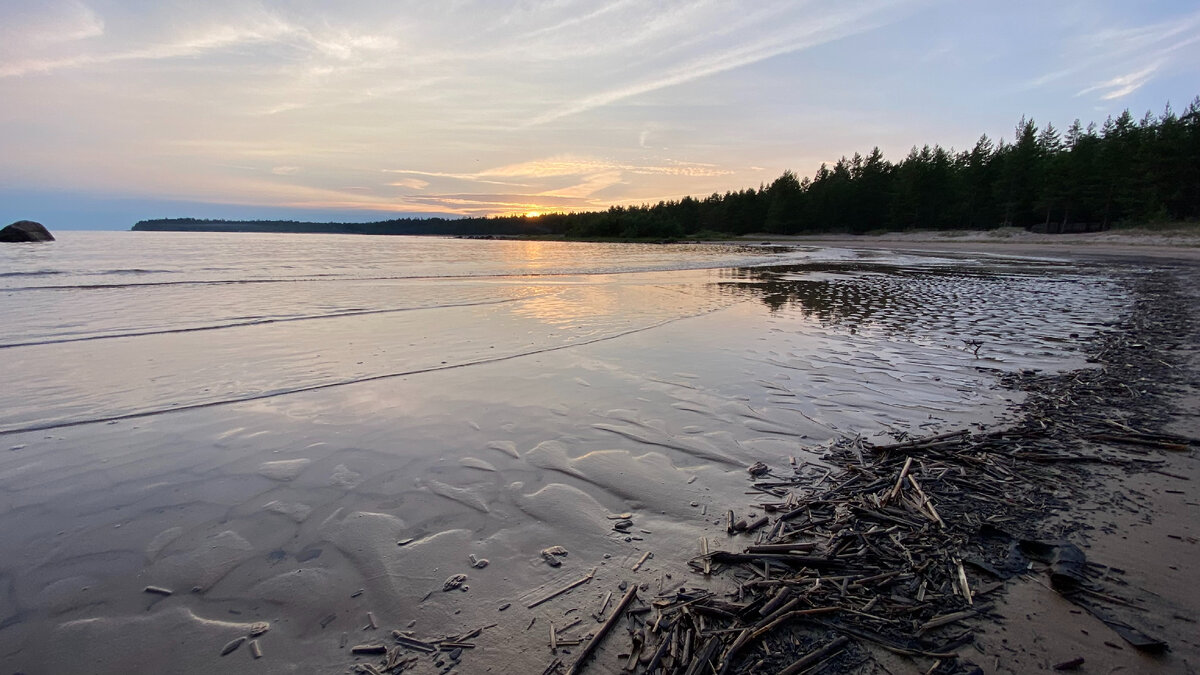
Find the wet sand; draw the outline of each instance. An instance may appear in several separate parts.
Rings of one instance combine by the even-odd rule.
[[[1169,643],[1165,654],[1144,654],[1116,637],[1111,629],[1049,588],[1044,579],[1032,575],[1007,587],[998,608],[999,620],[982,623],[982,636],[963,654],[993,673],[1053,672],[1054,665],[1084,658],[1080,672],[1194,673],[1200,665],[1200,575],[1195,564],[1196,548],[1200,541],[1200,495],[1195,486],[1200,479],[1200,466],[1194,442],[1189,450],[1148,452],[1145,459],[1161,463],[1156,470],[1134,472],[1109,466],[1093,465],[1086,473],[1088,497],[1050,519],[1046,527],[1071,532],[1069,539],[1082,547],[1089,560],[1107,567],[1106,575],[1120,600],[1116,600],[1121,619]],[[1166,421],[1161,430],[1185,438],[1200,439],[1200,343],[1193,323],[1190,333],[1159,336],[1172,355],[1172,369],[1179,372],[1160,394],[1165,399],[1160,413]],[[1196,266],[1189,264],[1175,268],[1184,312],[1194,318],[1200,295]]]
[[[865,250],[939,252],[970,252],[987,254],[1076,259],[1095,257],[1125,259],[1130,261],[1168,259],[1200,261],[1200,229],[1193,226],[1167,230],[1115,230],[1104,232],[1068,234],[1037,234],[1017,228],[1003,228],[985,232],[945,231],[894,232],[876,235],[852,236],[809,235],[781,237],[770,235],[756,235],[743,238],[747,242],[775,242],[784,244],[814,246],[839,246]]]
[[[422,638],[457,636],[479,629],[455,672],[539,672],[550,662],[547,627],[554,622],[564,641],[595,630],[602,599],[624,581],[657,591],[681,585],[729,590],[688,570],[700,537],[728,540],[719,512],[731,504],[746,504],[745,467],[755,462],[820,464],[823,445],[842,435],[918,434],[1003,423],[1020,397],[998,387],[994,371],[1030,368],[1068,370],[1085,366],[1076,346],[1118,315],[1128,300],[1099,267],[987,260],[961,252],[930,267],[925,257],[729,272],[716,286],[729,302],[713,302],[707,311],[561,349],[523,353],[503,360],[165,414],[0,436],[0,663],[10,672],[165,672],[342,672],[356,662],[349,648],[403,628]],[[1162,531],[1180,535],[1165,548],[1151,530],[1138,527],[1144,542],[1133,548],[1098,536],[1096,558],[1124,553],[1176,563],[1130,580],[1162,593],[1196,578],[1186,561],[1197,534],[1175,518],[1196,508],[1177,502],[1178,479],[1142,476],[1151,515]],[[1023,613],[1048,617],[1059,632],[1069,630],[1052,601],[1019,587],[1008,594],[1013,617],[994,638],[1017,643],[1028,658],[976,661],[1009,673],[1052,661],[1065,642],[1024,633]],[[271,622],[256,661],[245,644],[224,657],[221,650],[259,621]],[[1163,673],[1195,661],[1196,645],[1183,636]],[[454,661],[424,656],[408,673],[446,672]],[[589,582],[531,609],[529,603],[595,570]],[[604,650],[589,672],[617,672],[615,650]],[[552,568],[539,551],[557,544],[569,552]],[[1194,458],[1172,457],[1175,472],[1194,476]],[[581,319],[599,300],[589,295],[570,308]],[[453,574],[467,574],[463,588],[443,592],[443,582]],[[614,515],[631,514],[628,531],[614,530]],[[1199,603],[1185,595],[1178,605],[1194,615]],[[978,354],[963,343],[969,338],[985,342]],[[144,592],[147,585],[172,590],[169,596]],[[1112,531],[1129,536],[1120,518]],[[469,555],[490,563],[472,568]]]

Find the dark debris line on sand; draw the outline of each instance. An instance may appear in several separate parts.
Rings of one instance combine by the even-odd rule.
[[[1046,573],[1053,588],[1108,625],[1130,645],[1152,653],[1168,646],[1134,627],[1139,619],[1102,576],[1119,572],[1087,562],[1080,549],[1063,539],[1074,528],[1067,519],[1050,520],[1049,513],[1068,514],[1073,497],[1097,499],[1093,468],[1103,464],[1126,471],[1155,470],[1163,461],[1156,454],[1190,449],[1197,441],[1163,434],[1169,388],[1186,376],[1173,350],[1192,347],[1191,308],[1174,275],[1160,271],[1126,277],[1136,303],[1122,322],[1097,336],[1088,346],[1094,368],[1059,375],[1001,374],[1003,385],[1026,392],[1018,421],[1004,429],[982,432],[955,431],[928,438],[898,438],[896,444],[876,445],[859,438],[840,440],[826,457],[834,472],[803,465],[784,477],[757,466],[751,469],[753,486],[763,499],[752,506],[770,513],[770,521],[754,529],[730,526],[757,539],[741,552],[709,551],[710,540],[701,540],[700,555],[689,563],[697,573],[717,575],[729,584],[729,594],[683,588],[642,600],[631,589],[573,664],[556,657],[543,673],[582,673],[595,647],[607,647],[598,659],[622,653],[625,672],[666,674],[870,672],[878,649],[911,658],[926,673],[981,672],[955,652],[973,640],[973,623],[988,620],[993,595],[1019,574]],[[383,665],[404,666],[393,655]]]

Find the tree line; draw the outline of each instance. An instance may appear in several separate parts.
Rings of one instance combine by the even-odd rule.
[[[397,219],[372,223],[300,223],[289,221],[205,221],[193,219],[142,220],[133,229],[167,229],[385,234],[502,235],[555,235],[583,238],[674,239],[692,236],[767,234],[851,233],[914,229],[988,229],[1010,225],[1052,232],[1106,228],[1114,224],[1200,220],[1200,95],[1179,115],[1168,104],[1162,113],[1135,119],[1128,110],[1097,125],[1076,120],[1064,131],[1023,117],[1015,127],[1013,139],[993,141],[985,133],[970,150],[915,145],[900,162],[889,162],[878,148],[821,166],[812,177],[799,178],[790,169],[768,185],[720,194],[590,212],[554,213],[531,217]]]

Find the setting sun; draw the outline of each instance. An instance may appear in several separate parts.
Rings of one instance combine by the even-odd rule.
[[[534,218],[538,217],[542,215],[540,212],[536,211],[529,211],[524,214],[526,218]]]

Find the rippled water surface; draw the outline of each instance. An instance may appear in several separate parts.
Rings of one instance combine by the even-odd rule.
[[[643,276],[647,271],[709,268],[771,260],[770,252],[737,247],[684,245],[643,246],[390,237],[183,234],[179,233],[67,233],[51,246],[11,246],[0,249],[0,294],[5,320],[0,327],[0,373],[22,384],[0,402],[0,430],[97,420],[361,380],[365,378],[492,360],[593,340],[704,311],[729,300],[671,279]]]
[[[638,245],[310,235],[143,233],[68,233],[51,247],[20,246],[0,248],[0,294],[5,320],[0,327],[0,373],[18,385],[0,395],[0,431],[111,419],[492,361],[603,340],[756,298],[776,313],[796,314],[824,327],[870,328],[920,341],[987,340],[987,355],[1027,356],[1104,317],[1105,282],[1056,269],[1054,265],[1004,264],[986,260],[863,256],[844,250],[798,250],[696,245]],[[1015,316],[1028,323],[1028,330],[1007,330]]]

